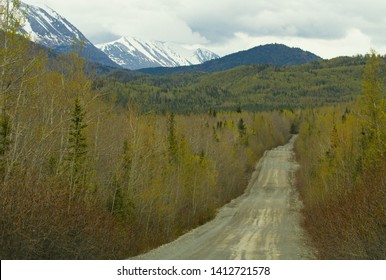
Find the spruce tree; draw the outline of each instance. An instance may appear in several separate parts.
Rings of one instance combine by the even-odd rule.
[[[0,117],[0,172],[1,178],[4,178],[6,170],[6,159],[7,153],[9,149],[9,146],[11,142],[10,136],[11,132],[11,127],[8,116],[5,114],[1,116]]]
[[[81,105],[78,96],[75,100],[75,104],[71,120],[69,136],[68,157],[70,172],[70,177],[71,185],[84,185],[85,181],[81,179],[85,177],[85,170],[87,150],[87,145],[86,138],[84,135],[84,130],[87,126],[84,121],[85,113]]]
[[[115,214],[123,219],[128,219],[134,215],[133,211],[135,207],[135,205],[131,197],[130,176],[132,161],[132,154],[131,148],[127,140],[125,140],[123,146],[123,152],[121,166],[120,171],[113,179],[112,185],[114,190],[112,201],[111,209],[111,213]]]
[[[240,138],[244,138],[246,135],[246,126],[244,121],[241,117],[238,123],[238,127],[239,133]]]
[[[168,119],[168,146],[169,156],[171,161],[176,161],[177,159],[178,146],[175,128],[175,122],[174,113],[171,113]]]

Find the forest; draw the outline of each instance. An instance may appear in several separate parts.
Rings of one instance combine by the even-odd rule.
[[[278,67],[261,65],[244,66],[223,72],[209,74],[193,73],[159,77],[116,70],[100,74],[74,51],[66,55],[53,55],[29,42],[28,38],[18,34],[19,20],[10,10],[7,21],[2,22],[0,40],[0,259],[120,259],[136,255],[170,241],[213,218],[218,208],[243,193],[257,161],[267,150],[287,142],[291,134],[300,133],[295,148],[301,167],[297,175],[297,182],[304,204],[305,225],[322,259],[384,259],[386,255],[386,212],[385,173],[386,129],[384,77],[384,58],[374,54],[349,58],[340,58],[297,66]]]
[[[240,108],[249,111],[263,111],[287,109],[303,109],[311,107],[320,107],[344,103],[353,102],[361,91],[362,73],[369,55],[352,57],[341,57],[328,60],[320,60],[306,64],[293,66],[248,65],[235,68],[224,72],[208,73],[198,72],[165,76],[149,76],[133,72],[114,70],[97,77],[93,86],[104,92],[114,93],[110,97],[114,96],[116,103],[123,105],[130,101],[140,104],[143,112],[150,112],[161,113],[167,111],[179,113],[186,113],[207,112],[212,109],[219,111],[235,111]],[[386,68],[382,66],[382,73],[386,74]],[[385,56],[380,59],[385,60]]]
[[[372,53],[364,70],[362,95],[357,98],[355,102],[339,106],[304,110],[303,120],[299,130],[299,139],[296,144],[296,152],[301,168],[297,175],[298,185],[304,203],[305,227],[309,231],[318,250],[319,257],[327,259],[385,259],[386,255],[386,110],[384,80],[381,66],[383,62],[376,54]]]

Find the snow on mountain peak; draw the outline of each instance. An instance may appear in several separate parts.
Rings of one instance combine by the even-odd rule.
[[[113,67],[119,67],[118,65],[109,59],[105,53],[98,49],[72,24],[54,10],[44,5],[26,5],[25,3],[21,3],[21,10],[25,12],[26,18],[25,23],[21,31],[22,33],[27,34],[32,41],[46,47],[53,49],[58,52],[68,52],[74,50],[74,44],[81,43],[83,47],[79,54],[90,61]]]
[[[38,5],[27,5],[22,3],[21,7],[26,13],[26,21],[23,29],[25,33],[29,35],[32,41],[51,48],[63,45],[71,45],[74,39],[79,41],[83,41],[87,44],[91,44],[80,31],[64,18],[48,6]]]
[[[152,41],[144,40],[132,37],[123,37],[115,41],[108,43],[97,45],[97,47],[106,53],[110,58],[112,60],[123,67],[129,69],[135,69],[155,67],[172,67],[199,64],[211,59],[218,58],[219,56],[207,50],[201,49],[190,49],[180,44],[176,43],[157,41]]]
[[[193,49],[177,43],[144,40],[131,37],[123,37],[115,41],[95,46],[74,26],[62,16],[52,9],[43,5],[27,5],[22,2],[22,8],[26,13],[26,20],[22,32],[29,35],[30,39],[39,44],[61,52],[66,52],[72,50],[74,43],[80,42],[84,43],[83,56],[91,58],[89,60],[112,66],[121,66],[128,69],[135,69],[155,67],[172,67],[199,64],[212,59],[220,57],[209,50],[199,49]]]

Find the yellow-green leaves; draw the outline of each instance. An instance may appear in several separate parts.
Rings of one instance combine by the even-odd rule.
[[[385,238],[384,225],[386,209],[386,158],[385,133],[386,129],[385,108],[385,92],[384,88],[382,59],[373,52],[368,58],[368,62],[363,75],[363,94],[358,99],[356,104],[341,105],[334,108],[323,108],[305,112],[296,144],[296,151],[301,167],[298,173],[297,181],[305,206],[306,225],[322,258],[335,259],[385,259]]]

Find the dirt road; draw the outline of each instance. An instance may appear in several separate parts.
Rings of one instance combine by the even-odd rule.
[[[276,148],[267,152],[257,165],[256,170],[251,179],[248,188],[244,194],[220,209],[215,219],[202,226],[191,231],[173,242],[160,247],[136,258],[137,259],[266,259],[313,259],[313,253],[306,245],[305,234],[300,225],[301,217],[299,211],[301,207],[297,192],[291,183],[297,165],[293,160],[293,145],[295,136],[287,144]]]

